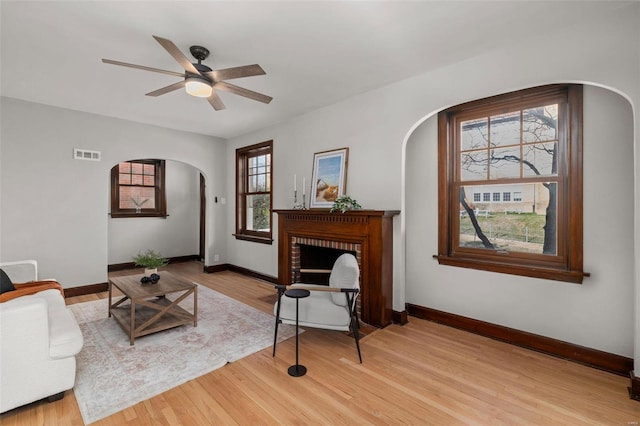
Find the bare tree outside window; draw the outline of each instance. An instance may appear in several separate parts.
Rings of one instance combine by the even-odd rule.
[[[504,206],[511,193],[502,191],[505,181],[544,176],[557,177],[558,115],[558,104],[550,104],[503,114],[492,115],[461,122],[459,127],[461,144],[460,159],[460,174],[465,185],[476,182],[482,184],[476,190],[491,190],[492,198],[485,196],[482,204],[475,196],[472,204],[466,199],[465,186],[460,186],[460,202],[467,214],[467,220],[472,227],[461,221],[460,234],[461,245],[477,246],[478,240],[484,248],[556,254],[556,185],[552,182],[523,182],[516,187],[529,189],[515,192],[528,194],[528,200],[519,199],[517,205]],[[522,216],[539,214],[544,209],[545,219]],[[485,211],[484,219],[479,222],[476,214]],[[547,194],[539,196],[540,187],[546,188]],[[468,238],[471,231],[474,239]],[[503,192],[509,196],[501,197]]]

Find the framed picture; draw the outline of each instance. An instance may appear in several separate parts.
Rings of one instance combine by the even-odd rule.
[[[338,197],[345,195],[346,191],[347,168],[348,162],[348,147],[334,150],[321,152],[314,154],[314,161],[310,197],[310,208],[330,208]]]

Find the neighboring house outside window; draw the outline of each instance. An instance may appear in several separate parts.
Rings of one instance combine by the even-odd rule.
[[[234,236],[238,239],[268,244],[272,244],[272,162],[273,140],[236,149],[236,232]]]
[[[111,171],[111,217],[115,218],[148,217],[159,217],[166,218],[165,169],[165,160],[144,159],[123,162],[113,167]]]
[[[441,112],[439,116],[439,177],[444,193],[439,193],[439,240],[438,259],[441,264],[580,283],[585,275],[582,269],[582,85],[552,85],[529,89],[463,104]],[[475,196],[483,193],[482,204]]]

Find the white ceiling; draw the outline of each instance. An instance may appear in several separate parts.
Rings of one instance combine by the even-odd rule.
[[[166,127],[226,138],[230,138],[283,121],[363,92],[480,54],[497,47],[518,43],[524,48],[541,48],[535,45],[535,35],[623,4],[612,2],[509,2],[461,1],[385,2],[313,2],[175,1],[171,2],[105,1],[3,1],[1,5],[1,95],[9,97]],[[153,38],[152,34],[170,39],[189,57],[189,45],[200,44],[210,49],[211,55],[204,63],[215,69],[259,63],[267,75],[233,80],[234,84],[272,96],[274,100],[268,105],[224,92],[219,94],[228,109],[215,112],[206,100],[191,97],[180,90],[156,98],[148,97],[146,93],[178,81],[176,77],[101,63],[101,57],[178,72],[184,71]]]

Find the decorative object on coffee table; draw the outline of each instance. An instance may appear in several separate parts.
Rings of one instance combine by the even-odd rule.
[[[144,276],[149,277],[153,274],[157,274],[157,268],[165,266],[168,264],[168,260],[159,253],[151,249],[149,249],[144,252],[141,252],[133,258],[136,266],[141,266],[145,268]]]

